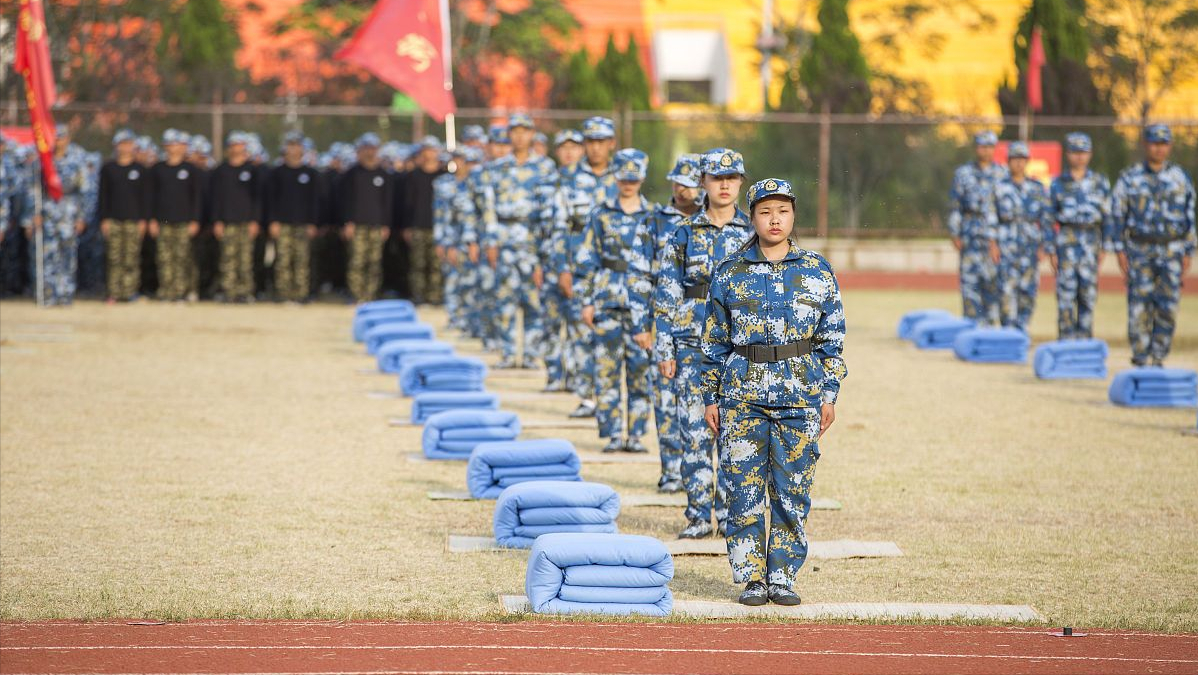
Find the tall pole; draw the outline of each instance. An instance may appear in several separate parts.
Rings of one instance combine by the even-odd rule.
[[[40,308],[46,306],[45,298],[44,279],[45,272],[44,267],[44,231],[45,224],[43,216],[42,202],[43,197],[42,179],[40,175],[35,182],[34,205],[36,274],[36,287],[35,291],[37,304]]]
[[[442,33],[442,58],[444,87],[452,97],[453,85],[450,18],[448,0],[440,0],[440,18]],[[445,119],[445,128],[446,146],[449,151],[454,151],[456,144],[456,138],[455,117],[454,113],[447,113]]]
[[[831,133],[830,114],[830,102],[825,99],[822,104],[819,125],[819,170],[817,217],[817,237],[827,239],[829,232],[828,214],[829,208],[830,142]]]

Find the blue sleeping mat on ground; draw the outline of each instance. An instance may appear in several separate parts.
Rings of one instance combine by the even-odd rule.
[[[921,349],[949,349],[953,348],[953,342],[958,334],[974,327],[974,323],[967,319],[940,319],[933,318],[923,320],[915,324],[911,331],[911,339],[916,346]]]
[[[445,392],[467,392],[484,390],[487,368],[479,358],[448,355],[415,357],[407,359],[399,375],[399,385],[403,396],[412,396],[430,391]]]
[[[1035,351],[1033,359],[1033,366],[1036,377],[1043,379],[1105,379],[1107,375],[1106,361],[1110,351],[1105,341],[1097,339],[1079,339],[1054,341],[1040,345]]]
[[[921,321],[929,319],[953,319],[957,317],[947,310],[939,309],[924,309],[908,312],[902,316],[898,325],[897,332],[898,338],[906,340],[911,339],[914,328]]]
[[[1169,368],[1150,368],[1146,367],[1125,370],[1116,374],[1109,387],[1109,397],[1112,402],[1121,405],[1137,407],[1189,407],[1198,406],[1198,373],[1190,370]]]
[[[422,447],[424,455],[429,459],[468,460],[472,451],[479,443],[514,440],[518,437],[521,427],[517,415],[511,412],[494,410],[464,409],[454,409],[434,414],[425,419],[422,435]]]
[[[430,340],[434,339],[434,332],[431,326],[422,322],[412,321],[405,322],[390,322],[377,325],[366,331],[365,338],[367,353],[375,356],[378,351],[385,343],[398,340],[416,340],[423,339]]]
[[[368,312],[355,317],[353,324],[353,336],[355,341],[363,343],[367,331],[371,328],[386,323],[415,321],[415,313],[411,310],[384,310],[375,312]]]
[[[1024,332],[1014,328],[975,328],[962,331],[953,339],[953,353],[961,360],[980,363],[1024,363],[1027,358],[1027,351],[1031,341]]]
[[[445,356],[453,354],[453,347],[448,343],[440,341],[418,339],[420,340],[394,340],[384,343],[378,350],[376,354],[379,372],[397,374],[402,371],[402,366],[415,357],[430,356]]]
[[[504,489],[516,484],[531,481],[581,481],[580,473],[581,465],[580,459],[573,445],[568,441],[557,439],[537,439],[479,443],[474,449],[467,464],[467,486],[473,498],[480,499],[496,499]]]
[[[433,414],[454,410],[498,410],[499,404],[497,395],[484,391],[482,392],[431,392],[419,394],[414,397],[411,413],[411,423],[416,424],[424,424]]]
[[[508,487],[498,496],[493,519],[494,538],[500,546],[515,548],[530,548],[537,537],[551,533],[571,532],[580,533],[618,533],[616,522],[620,509],[619,497],[612,487],[598,483],[550,481],[530,481]]]
[[[595,613],[621,615],[637,614],[658,617],[670,615],[674,599],[668,585],[674,574],[672,558],[661,540],[646,536],[614,534],[554,533],[538,537],[532,547],[526,574],[525,589],[533,612],[551,614]]]
[[[355,316],[359,316],[367,313],[385,311],[407,311],[415,313],[415,305],[410,300],[402,299],[385,299],[359,303],[355,307]]]

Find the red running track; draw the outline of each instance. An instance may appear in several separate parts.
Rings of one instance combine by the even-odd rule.
[[[1071,638],[1052,637],[1047,629],[982,627],[719,624],[464,623],[193,621],[166,625],[61,622],[0,624],[0,673],[176,673],[360,673],[527,674],[550,673],[729,673],[894,675],[956,673],[964,675],[1198,673],[1198,636],[1102,631]]]

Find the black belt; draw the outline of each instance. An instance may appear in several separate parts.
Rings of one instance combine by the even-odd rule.
[[[1128,237],[1133,241],[1138,243],[1161,244],[1166,244],[1186,239],[1186,236],[1178,236],[1163,234],[1145,234],[1133,232],[1129,232]]]
[[[1087,229],[1100,227],[1102,223],[1101,221],[1094,221],[1096,222],[1080,223],[1059,222],[1062,227],[1069,227],[1081,229]]]
[[[707,297],[709,289],[709,284],[697,284],[693,286],[686,287],[684,291],[684,297],[690,299],[704,299]]]
[[[809,340],[803,340],[798,342],[782,345],[752,345],[734,346],[733,351],[755,363],[772,363],[806,355],[811,353],[811,345]]]
[[[601,264],[605,268],[618,272],[626,272],[628,269],[628,262],[623,260],[612,260],[604,259]]]

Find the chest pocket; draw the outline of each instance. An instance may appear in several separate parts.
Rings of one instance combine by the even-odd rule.
[[[766,318],[763,312],[761,301],[757,299],[743,299],[732,302],[729,307],[730,323],[732,328],[731,337],[734,344],[750,344],[755,342],[764,343],[763,338],[766,332]]]
[[[805,290],[794,295],[790,304],[791,324],[797,333],[795,339],[808,339],[812,337],[823,315],[822,304],[822,297]]]

